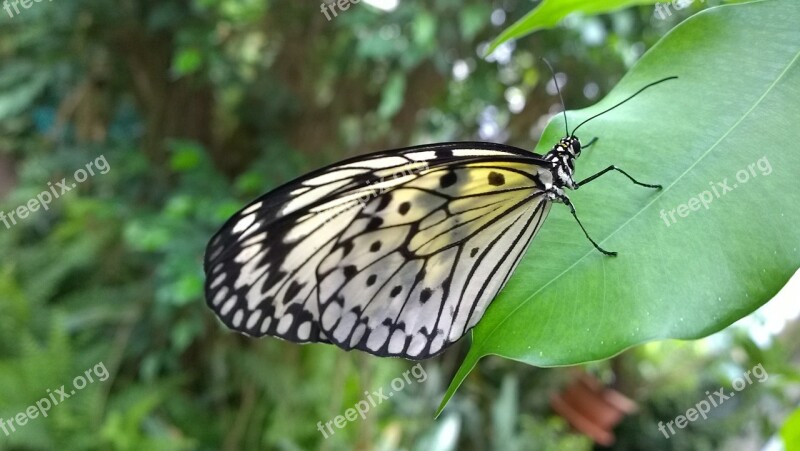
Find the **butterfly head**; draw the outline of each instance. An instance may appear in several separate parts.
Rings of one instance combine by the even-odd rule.
[[[569,157],[573,158],[577,158],[581,153],[581,144],[579,138],[572,136],[564,136],[559,142],[556,146],[556,150],[562,153],[566,153]]]

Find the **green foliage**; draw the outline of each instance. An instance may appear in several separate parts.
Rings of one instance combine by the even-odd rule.
[[[641,180],[664,184],[664,189],[656,193],[633,185],[619,175],[609,175],[571,196],[584,223],[600,244],[621,254],[609,259],[593,249],[565,211],[556,207],[506,289],[497,298],[473,332],[473,344],[449,390],[445,402],[480,358],[492,354],[540,366],[568,365],[608,358],[635,344],[666,338],[696,339],[722,329],[769,301],[800,266],[797,249],[799,213],[791,186],[800,158],[792,149],[800,135],[788,122],[800,91],[799,53],[800,35],[786,11],[798,7],[792,2],[780,0],[715,8],[687,20],[644,56],[609,96],[591,108],[567,115],[571,127],[617,103],[648,83],[675,74],[681,79],[661,84],[580,130],[583,137],[599,136],[601,140],[578,160],[578,178],[598,172],[612,162]],[[541,154],[564,133],[563,120],[554,119],[537,149]],[[699,203],[674,219],[659,216],[706,192],[709,209]],[[732,191],[718,198],[726,189],[708,183],[726,182]],[[770,218],[768,227],[761,218]]]
[[[507,28],[496,38],[491,42],[486,53],[489,54],[502,44],[512,39],[517,39],[540,30],[554,27],[566,17],[571,14],[580,13],[590,15],[612,12],[635,5],[659,3],[655,0],[543,0],[539,5],[523,17]]]

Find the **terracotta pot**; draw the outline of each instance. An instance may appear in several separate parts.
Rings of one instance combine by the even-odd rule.
[[[613,444],[614,440],[613,429],[624,417],[637,409],[635,402],[616,391],[605,387],[595,378],[584,373],[569,385],[560,393],[551,397],[550,404],[554,411],[564,418],[576,429],[591,438],[595,443],[606,446]]]

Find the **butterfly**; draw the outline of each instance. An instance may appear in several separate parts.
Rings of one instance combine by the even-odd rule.
[[[627,102],[646,89],[675,77],[671,77],[649,84],[615,106],[584,121],[570,133],[565,117],[566,134],[545,156],[498,143],[462,142],[432,144],[364,155],[322,168],[264,194],[233,215],[209,241],[204,259],[206,302],[227,327],[253,337],[268,335],[299,343],[323,342],[376,355],[420,360],[434,356],[461,338],[478,323],[490,303],[507,282],[555,202],[565,204],[594,248],[607,255],[616,255],[599,247],[582,225],[564,189],[577,189],[605,174],[618,171],[636,184],[651,189],[661,186],[641,183],[614,165],[577,183],[573,178],[575,159],[597,139],[583,146],[575,133],[585,123]]]

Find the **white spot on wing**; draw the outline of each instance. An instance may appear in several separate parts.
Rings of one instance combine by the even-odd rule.
[[[229,299],[224,305],[221,310],[220,312],[222,316],[226,315],[232,310],[235,305],[237,300],[237,296],[233,294]]]
[[[439,334],[437,334],[434,338],[431,345],[430,351],[433,355],[434,354],[441,350],[444,344],[444,340],[443,335]]]
[[[412,339],[407,351],[408,356],[419,356],[427,343],[425,336],[421,334],[416,334]]]
[[[293,321],[293,316],[291,313],[287,313],[281,318],[278,324],[277,329],[277,333],[281,334],[285,334],[289,329]]]
[[[365,324],[359,324],[355,329],[351,337],[350,343],[350,347],[353,347],[360,342],[367,328]]]
[[[372,169],[379,169],[397,166],[407,163],[407,160],[401,157],[379,157],[381,158],[376,158],[359,161],[341,166],[342,168],[359,167],[364,167]]]
[[[243,320],[244,314],[243,310],[241,309],[240,309],[235,312],[232,323],[236,328],[240,327]]]
[[[240,244],[244,247],[245,247],[265,241],[268,233],[264,232],[249,238],[245,241]]]
[[[398,329],[394,331],[392,335],[389,343],[388,352],[393,354],[397,354],[403,351],[403,348],[405,344],[406,336],[404,332]]]
[[[262,334],[266,333],[272,321],[272,317],[266,317],[263,322],[261,326],[260,330]]]
[[[262,310],[258,309],[252,313],[247,322],[246,326],[248,329],[252,329],[257,323],[260,318],[261,318]]]
[[[258,210],[263,204],[263,202],[257,202],[246,209],[242,211],[242,214],[246,215],[254,212]]]
[[[222,273],[213,281],[210,287],[211,289],[215,289],[218,286],[224,281],[228,274]]]
[[[297,331],[297,335],[300,340],[306,340],[309,338],[311,329],[311,322],[306,321],[308,322],[305,322],[299,326]]]
[[[341,309],[339,305],[334,302],[330,302],[327,307],[322,316],[322,324],[323,328],[329,330],[335,325],[336,321],[340,318],[341,314]]]
[[[209,258],[209,262],[214,260],[222,253],[223,249],[223,247],[219,246],[217,246],[216,242],[217,242],[219,238],[218,238],[214,240],[215,244],[214,243],[215,248]]]
[[[436,158],[436,153],[433,151],[422,151],[420,152],[409,153],[404,156],[415,161],[423,161],[432,160]]]
[[[250,214],[240,219],[237,223],[233,229],[233,233],[241,233],[248,229],[254,222],[256,218],[256,214]]]
[[[229,291],[229,287],[224,287],[218,291],[213,300],[213,305],[218,307],[220,303],[226,298]]]
[[[388,327],[381,325],[379,325],[371,332],[367,340],[367,348],[373,351],[378,351],[383,345],[388,337],[389,331]]]

